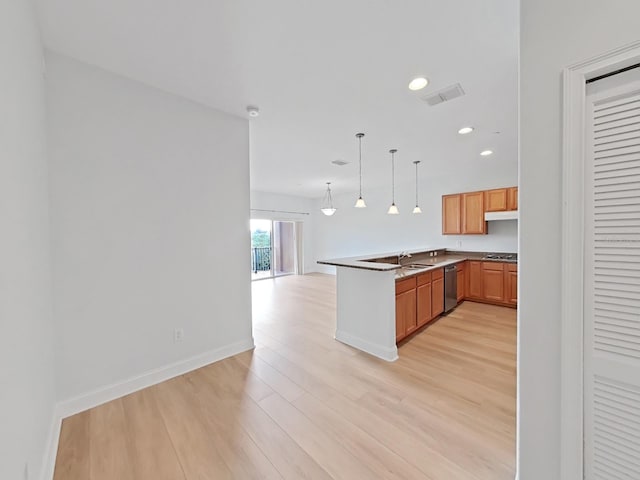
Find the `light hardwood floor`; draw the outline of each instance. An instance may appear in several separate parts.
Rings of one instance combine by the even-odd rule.
[[[335,341],[335,277],[316,274],[253,282],[255,351],[243,353],[63,420],[54,480],[68,480],[341,479],[513,480],[515,473],[515,405],[516,313],[513,309],[468,302],[400,346],[398,362],[386,363]]]

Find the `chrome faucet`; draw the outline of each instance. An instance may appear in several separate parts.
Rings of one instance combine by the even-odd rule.
[[[405,251],[402,252],[397,255],[398,259],[398,264],[400,264],[401,260],[405,258],[411,258],[412,256],[411,254]]]

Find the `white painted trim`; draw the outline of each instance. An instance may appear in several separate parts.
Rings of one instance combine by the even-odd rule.
[[[156,384],[197,369],[218,361],[254,348],[254,339],[250,338],[228,345],[158,368],[128,379],[58,403],[54,411],[42,467],[41,480],[52,480],[54,471],[62,420],[67,417]]]
[[[375,344],[354,335],[342,331],[336,330],[335,339],[341,342],[366,352],[389,362],[397,361],[398,357],[397,347],[395,346],[391,348],[381,345]]]
[[[62,419],[58,414],[56,409],[54,409],[51,423],[43,457],[41,472],[38,478],[41,480],[52,480],[53,478],[61,427]]]
[[[586,80],[640,62],[640,41],[621,48],[568,67],[563,71],[563,190],[562,213],[562,257],[561,290],[562,305],[561,330],[561,479],[566,480],[583,480],[583,374],[583,270],[584,248],[584,192],[585,96]]]
[[[147,387],[151,386],[226,358],[254,348],[253,337],[212,350],[172,364],[152,370],[130,378],[86,393],[81,395],[58,403],[57,408],[57,413],[62,419],[67,417],[129,394]]]

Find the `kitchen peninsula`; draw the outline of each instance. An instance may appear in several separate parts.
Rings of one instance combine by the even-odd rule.
[[[397,343],[416,332],[442,314],[445,308],[445,268],[447,272],[447,290],[453,289],[454,303],[469,300],[512,307],[517,306],[517,255],[512,253],[491,253],[454,251],[443,249],[422,249],[407,252],[373,255],[317,261],[321,264],[335,266],[337,270],[337,318],[335,339],[387,361],[395,361],[398,357]]]

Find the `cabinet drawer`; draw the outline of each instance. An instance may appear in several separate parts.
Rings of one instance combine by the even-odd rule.
[[[430,273],[432,273],[432,280],[434,281],[436,280],[444,277],[444,270],[443,268],[439,268],[439,269],[434,270]]]
[[[518,268],[517,269],[517,264],[512,263],[508,263],[507,266],[507,271],[510,272],[517,272]]]
[[[482,265],[483,270],[491,270],[502,271],[504,270],[504,266],[505,264],[501,262],[483,262]]]
[[[417,276],[417,284],[418,286],[426,284],[431,282],[432,280],[432,272],[430,271],[425,273],[424,273]]]
[[[466,265],[466,261],[465,261],[457,264],[456,267],[457,271],[464,271]]]
[[[416,277],[412,277],[410,278],[396,281],[396,295],[397,295],[416,288]]]

